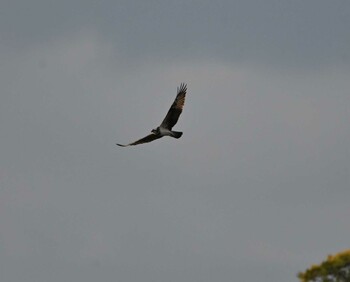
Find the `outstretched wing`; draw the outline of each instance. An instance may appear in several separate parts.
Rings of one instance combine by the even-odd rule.
[[[183,107],[185,102],[185,98],[187,89],[187,85],[183,82],[177,89],[177,95],[175,99],[166,116],[160,126],[168,129],[171,130],[173,126],[177,123],[179,117],[182,112]]]
[[[131,146],[141,144],[150,142],[160,138],[162,137],[155,134],[154,135],[153,133],[149,135],[132,143],[124,145],[122,144],[115,144],[122,147],[124,147]]]

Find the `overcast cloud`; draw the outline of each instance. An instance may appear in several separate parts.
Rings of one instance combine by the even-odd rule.
[[[65,1],[19,1],[0,2],[0,265],[1,281],[9,282],[172,281],[239,281],[288,282],[297,281],[296,274],[330,254],[349,248],[350,228],[350,152],[349,148],[350,92],[350,2],[346,0],[267,1]],[[185,132],[181,139],[164,138],[149,144],[130,148],[118,148],[115,143],[128,143],[147,134],[160,123],[176,95],[176,87],[182,82],[188,83],[188,93],[184,111],[174,130]]]

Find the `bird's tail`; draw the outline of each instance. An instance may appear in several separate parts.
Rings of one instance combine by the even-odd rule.
[[[177,139],[181,137],[183,133],[184,132],[172,131],[172,137],[173,137]]]

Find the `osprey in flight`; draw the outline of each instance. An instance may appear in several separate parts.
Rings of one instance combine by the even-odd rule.
[[[172,127],[176,124],[181,113],[184,105],[187,88],[186,84],[182,83],[177,89],[177,95],[166,116],[160,125],[156,129],[152,129],[151,133],[145,137],[141,139],[126,145],[118,144],[116,145],[124,147],[141,144],[150,142],[163,137],[164,136],[170,136],[178,139],[182,136],[183,132],[172,131]]]

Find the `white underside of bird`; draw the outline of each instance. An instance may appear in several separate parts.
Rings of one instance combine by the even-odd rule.
[[[159,131],[162,136],[172,136],[174,135],[172,131],[163,127],[159,127]]]

